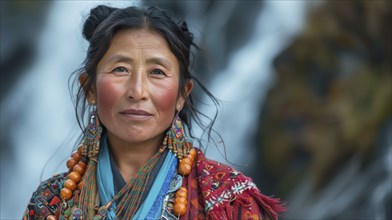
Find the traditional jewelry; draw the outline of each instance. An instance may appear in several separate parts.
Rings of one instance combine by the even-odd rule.
[[[157,162],[160,156],[166,147],[175,154],[179,161],[177,171],[182,177],[189,175],[192,169],[195,160],[196,152],[191,143],[186,141],[184,130],[181,120],[177,114],[174,119],[171,127],[166,134],[164,139],[163,146],[147,163],[138,173],[135,178],[132,178],[130,184],[128,184],[107,203],[101,207],[97,206],[99,203],[98,196],[92,192],[96,192],[95,176],[97,163],[97,158],[99,151],[99,143],[102,131],[97,115],[95,110],[91,113],[89,124],[86,130],[83,142],[73,154],[66,164],[69,169],[69,173],[63,187],[60,192],[60,196],[63,200],[62,210],[60,214],[65,219],[80,219],[85,218],[97,220],[106,218],[107,213],[114,201],[121,199],[116,208],[116,213],[127,219],[132,218],[136,212],[140,204],[141,195],[146,185],[149,174]],[[172,211],[175,216],[180,217],[186,213],[187,201],[187,189],[181,186],[175,193],[175,197]]]
[[[182,123],[182,122],[178,114],[174,117],[174,119],[172,125],[172,126],[168,131],[165,137],[163,144],[168,146],[169,150],[171,150],[180,160],[188,155],[191,149],[192,149],[192,144],[191,146],[190,142],[186,142],[184,129]]]
[[[83,184],[80,180],[84,173],[86,167],[86,163],[85,158],[81,157],[82,146],[80,146],[77,151],[73,152],[71,157],[67,162],[67,166],[71,172],[68,174],[68,178],[64,183],[64,188],[60,191],[60,196],[63,200],[67,201],[72,198],[73,193],[76,189],[80,190],[81,189]]]
[[[172,126],[169,130],[164,140],[164,145],[167,145],[169,149],[178,157],[179,161],[178,170],[177,170],[180,175],[185,176],[189,175],[192,169],[194,160],[196,155],[196,151],[193,147],[191,143],[186,141],[185,136],[184,127],[183,129],[182,121],[177,113],[173,121]],[[187,190],[185,187],[181,187],[175,194],[175,198],[173,207],[173,211],[176,216],[181,216],[186,213],[187,197]]]
[[[60,196],[65,202],[72,198],[73,193],[77,187],[81,191],[83,183],[82,184],[81,180],[86,168],[86,164],[89,160],[86,158],[95,159],[95,161],[99,152],[99,148],[101,135],[102,131],[96,111],[95,105],[93,105],[93,110],[90,114],[89,123],[85,132],[83,143],[78,147],[77,151],[73,152],[71,158],[67,162],[67,166],[70,170],[70,173],[68,174],[68,178],[64,184],[64,188],[60,191]]]

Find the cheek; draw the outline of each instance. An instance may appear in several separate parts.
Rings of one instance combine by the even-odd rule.
[[[101,118],[106,118],[110,116],[111,111],[115,105],[120,95],[121,95],[120,90],[116,85],[109,80],[103,79],[97,79],[97,106],[98,112]]]
[[[154,92],[154,98],[156,107],[158,111],[163,112],[169,114],[174,114],[175,107],[177,99],[178,90],[178,86],[172,85],[173,86],[161,87],[163,89],[159,89],[159,91]]]

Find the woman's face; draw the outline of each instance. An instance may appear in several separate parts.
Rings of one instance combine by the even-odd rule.
[[[173,119],[176,109],[181,109],[184,103],[184,98],[179,95],[179,81],[180,73],[178,60],[171,51],[165,39],[157,33],[149,30],[136,30],[126,29],[118,32],[114,35],[109,48],[98,64],[97,69],[97,77],[95,87],[90,92],[88,96],[89,101],[96,101],[98,115],[101,122],[106,128],[111,142],[142,143],[151,143],[158,144],[162,139],[163,133],[170,125]],[[191,81],[186,87],[188,95],[192,88]]]

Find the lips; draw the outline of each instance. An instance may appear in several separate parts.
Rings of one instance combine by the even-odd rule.
[[[129,109],[119,112],[124,115],[139,116],[151,116],[154,115],[148,112],[143,110],[133,109]]]

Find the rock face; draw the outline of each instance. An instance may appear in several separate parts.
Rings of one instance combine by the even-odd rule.
[[[258,179],[266,185],[268,191],[274,192],[283,197],[291,195],[288,201],[289,211],[286,218],[299,218],[374,219],[391,219],[391,127],[392,121],[391,46],[391,17],[392,3],[388,1],[347,1],[341,2],[331,1],[313,9],[310,13],[303,33],[296,37],[290,46],[277,57],[274,62],[277,80],[267,97],[262,110],[258,137],[259,141],[261,162],[260,166],[266,174]],[[270,184],[262,179],[267,178]]]

